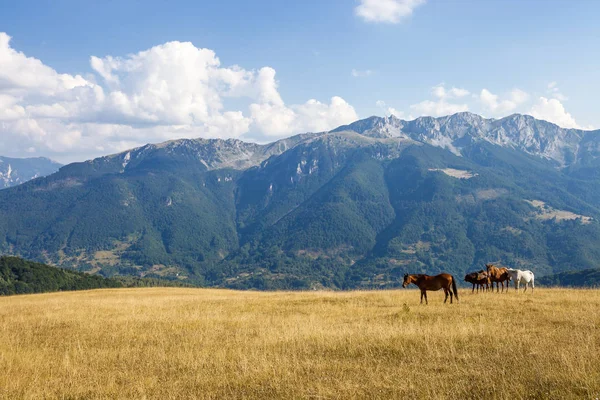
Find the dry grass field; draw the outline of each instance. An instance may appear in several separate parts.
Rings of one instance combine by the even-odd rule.
[[[420,306],[418,290],[363,292],[238,292],[222,290],[157,288],[104,290],[6,297],[0,299],[0,397],[12,399],[52,398],[73,399],[104,398],[146,398],[169,399],[192,398],[334,398],[484,398],[600,398],[600,291],[582,290],[536,289],[536,293],[471,295],[469,290],[461,290],[461,304],[443,305],[441,291],[429,294],[430,306]]]

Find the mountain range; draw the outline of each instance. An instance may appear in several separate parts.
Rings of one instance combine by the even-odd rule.
[[[0,189],[2,189],[21,184],[35,178],[49,175],[57,171],[62,165],[49,159],[41,157],[35,158],[10,158],[0,156]]]
[[[107,276],[128,275],[169,278],[204,285],[243,288],[349,288],[396,287],[404,272],[433,274],[444,270],[460,276],[489,262],[530,269],[541,276],[575,269],[600,268],[600,131],[567,130],[548,122],[517,114],[500,119],[487,119],[467,112],[439,118],[423,117],[409,122],[393,117],[371,117],[327,132],[303,134],[265,145],[234,140],[183,139],[144,146],[117,154],[62,167],[58,172],[0,192],[0,252]]]

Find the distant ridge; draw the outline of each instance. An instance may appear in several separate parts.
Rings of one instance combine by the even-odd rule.
[[[0,156],[0,189],[2,189],[24,183],[32,179],[49,175],[57,171],[62,165],[49,159],[43,157],[31,158],[13,158]]]

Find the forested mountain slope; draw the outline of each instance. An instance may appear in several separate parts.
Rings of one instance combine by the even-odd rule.
[[[196,283],[242,288],[393,287],[405,272],[436,273],[443,270],[461,276],[466,271],[496,260],[513,267],[532,269],[539,276],[567,270],[600,267],[600,186],[598,132],[568,130],[525,116],[512,116],[502,120],[487,120],[473,114],[463,113],[441,118],[422,118],[412,121],[373,117],[330,132],[300,135],[265,146],[233,140],[182,140],[144,146],[127,152],[67,166],[51,176],[0,192],[0,251],[110,276],[116,274],[175,278]]]

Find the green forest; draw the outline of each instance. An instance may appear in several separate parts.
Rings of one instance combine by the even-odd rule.
[[[44,264],[28,261],[16,257],[0,256],[0,295],[28,294],[37,293],[63,291],[86,290],[90,289],[122,287],[124,285],[113,279],[109,279],[96,275],[91,275],[79,272],[52,267]]]
[[[580,271],[568,271],[546,276],[539,278],[536,282],[546,286],[578,287],[600,288],[600,269],[587,269]]]

